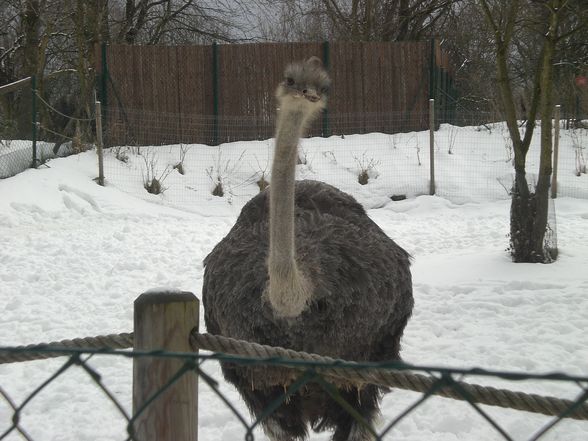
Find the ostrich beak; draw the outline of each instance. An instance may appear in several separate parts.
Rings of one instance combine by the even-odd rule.
[[[316,102],[320,100],[320,97],[317,93],[315,89],[308,89],[303,92],[305,98],[312,102]]]

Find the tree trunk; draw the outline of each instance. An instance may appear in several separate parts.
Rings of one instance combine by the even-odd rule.
[[[23,67],[22,72],[24,77],[36,75],[38,68],[37,60],[39,42],[40,14],[40,7],[39,0],[27,0],[24,5],[21,15],[21,20],[22,32],[24,36],[23,51]],[[32,131],[32,106],[31,91],[29,87],[23,90],[18,108],[17,131],[17,136],[22,139],[30,138]]]
[[[544,263],[553,260],[545,245],[545,237],[548,221],[549,197],[549,190],[552,172],[552,127],[553,97],[553,65],[556,46],[561,4],[561,0],[554,0],[553,11],[550,16],[549,29],[545,37],[540,79],[541,97],[540,111],[541,121],[541,151],[538,180],[536,189],[537,207],[535,216],[533,246],[535,255],[542,254]]]
[[[510,217],[510,250],[511,256],[514,262],[531,262],[531,248],[533,227],[532,222],[535,210],[535,197],[534,193],[530,191],[525,171],[515,171],[515,181],[513,186],[512,195]]]
[[[552,95],[553,85],[553,61],[557,39],[559,20],[560,0],[554,0],[552,12],[550,16],[548,32],[546,33],[541,55],[538,78],[541,92],[536,96],[539,100],[539,112],[541,119],[541,153],[539,171],[537,182],[534,188],[530,188],[525,175],[524,166],[525,160],[515,157],[515,167],[516,173],[511,205],[511,224],[510,228],[511,242],[511,254],[514,262],[548,263],[554,260],[556,256],[556,250],[547,250],[545,242],[545,236],[548,225],[549,203],[549,189],[552,171],[552,121],[553,99]],[[530,137],[524,137],[530,141]]]

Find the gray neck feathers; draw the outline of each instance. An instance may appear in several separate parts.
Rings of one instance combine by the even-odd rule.
[[[282,108],[278,114],[274,159],[272,169],[270,192],[270,246],[268,263],[269,283],[267,294],[276,315],[283,317],[296,317],[306,308],[311,295],[311,286],[298,267],[296,259],[294,229],[294,205],[295,171],[297,159],[297,147],[308,120],[308,115],[299,107],[294,109]]]

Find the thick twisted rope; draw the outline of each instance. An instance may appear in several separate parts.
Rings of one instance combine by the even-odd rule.
[[[430,376],[409,372],[386,369],[362,369],[353,370],[348,368],[326,367],[321,367],[316,369],[327,376],[357,384],[371,384],[425,393],[432,391],[435,395],[458,400],[531,412],[551,416],[563,415],[575,405],[573,401],[551,397],[512,391],[451,380],[443,387],[435,389],[439,379]],[[339,360],[312,354],[257,344],[209,334],[201,334],[193,331],[191,335],[191,344],[194,349],[203,349],[211,351],[257,358],[279,358],[285,360],[298,360],[331,364],[336,364]],[[584,402],[566,416],[573,419],[588,420],[588,404]],[[303,366],[293,368],[304,370],[309,369]],[[354,363],[344,362],[346,366]]]
[[[430,393],[444,397],[474,403],[509,408],[552,416],[560,416],[581,420],[588,420],[588,405],[586,401],[588,390],[584,395],[584,399],[581,403],[553,397],[530,394],[466,383],[447,378],[440,379],[430,376],[410,372],[385,369],[364,368],[348,369],[355,363],[345,362],[323,356],[274,347],[208,334],[202,334],[194,330],[190,336],[190,343],[194,350],[202,350],[261,359],[272,359],[272,364],[279,364],[279,361],[298,361],[336,365],[331,367],[317,366],[313,368],[326,376],[356,384],[370,384],[419,392],[425,394]],[[133,333],[124,333],[93,337],[89,337],[37,345],[20,346],[12,349],[18,351],[0,351],[0,364],[51,358],[69,354],[65,352],[35,352],[36,350],[61,349],[124,349],[133,347]],[[309,366],[288,366],[295,369],[307,370]],[[336,367],[337,363],[345,363],[346,368]]]
[[[46,350],[57,349],[100,349],[104,348],[115,349],[125,349],[133,347],[133,333],[120,333],[93,337],[79,338],[48,343],[36,344],[15,347],[10,351],[0,351],[0,364],[29,361],[53,358],[70,354],[66,352],[61,353],[57,351],[45,352]]]

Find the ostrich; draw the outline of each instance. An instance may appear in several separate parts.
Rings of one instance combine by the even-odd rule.
[[[298,142],[308,125],[324,108],[330,80],[318,58],[312,57],[305,61],[289,65],[276,92],[278,106],[275,151],[269,188],[257,195],[244,206],[233,228],[204,260],[203,301],[207,330],[214,334],[338,358],[360,361],[379,361],[400,360],[400,339],[412,311],[413,303],[409,255],[380,229],[366,214],[362,206],[351,196],[325,183],[307,180],[295,181]],[[306,438],[309,425],[314,431],[333,430],[333,441],[362,441],[370,439],[370,433],[316,384],[309,383],[282,403],[276,411],[260,423],[271,441],[292,441]],[[284,393],[285,388],[296,380],[298,374],[288,369],[276,367],[244,366],[222,363],[223,376],[237,388],[253,415],[259,418],[267,406]],[[336,384],[339,394],[371,425],[378,415],[380,399],[385,390],[372,385]]]

